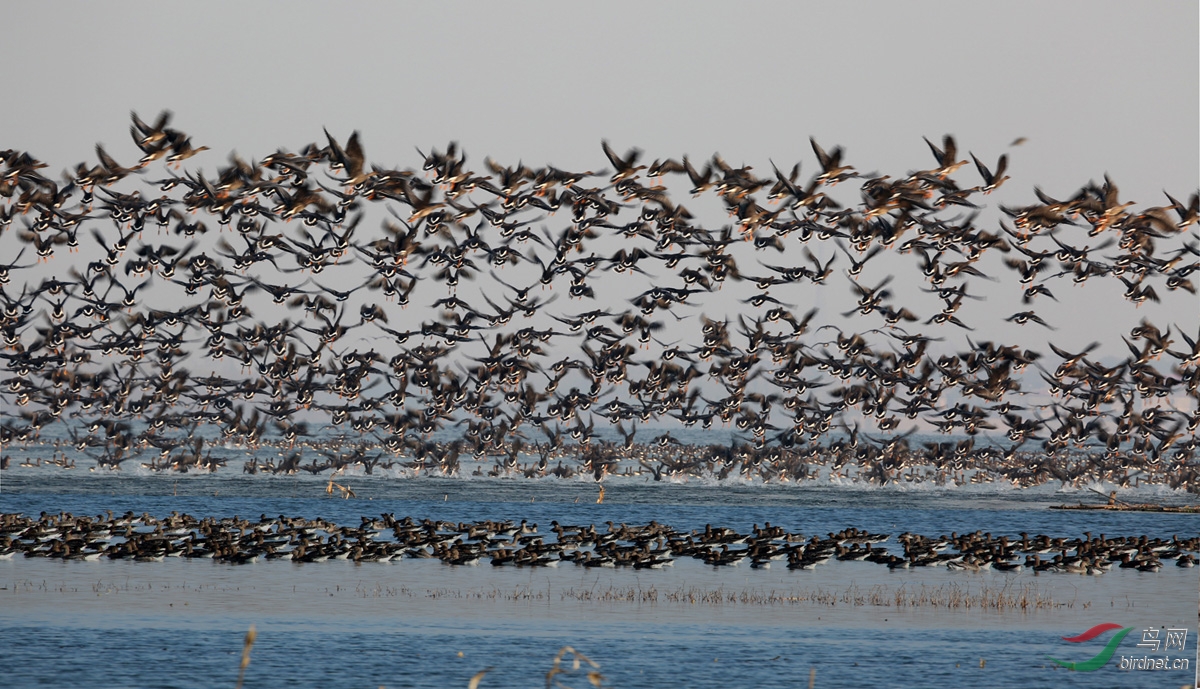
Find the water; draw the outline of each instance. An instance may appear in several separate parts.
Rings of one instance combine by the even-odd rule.
[[[1115,671],[1076,673],[1053,669],[1040,657],[1041,645],[1024,632],[966,632],[923,635],[922,643],[939,648],[936,659],[915,647],[881,656],[875,650],[888,645],[894,634],[883,630],[832,631],[815,628],[782,629],[748,625],[683,625],[670,623],[649,628],[645,625],[603,625],[588,631],[589,645],[605,649],[588,656],[598,662],[606,686],[739,686],[804,687],[811,667],[816,669],[816,686],[1004,686],[1006,677],[1038,678],[1027,686],[1092,687],[1103,681],[1109,686],[1174,686],[1182,683],[1173,677],[1167,685],[1146,683],[1147,676]],[[468,630],[326,628],[281,624],[261,627],[245,686],[464,686],[478,669],[493,668],[481,686],[540,686],[561,638],[578,634],[572,626],[541,624],[536,632],[510,626],[479,624]],[[97,631],[31,627],[20,630],[21,641],[9,646],[16,658],[49,646],[68,657],[41,671],[20,667],[9,675],[15,687],[38,681],[61,686],[186,687],[233,686],[241,648],[241,630],[230,627],[202,630],[144,627],[119,639],[133,656],[168,658],[175,676],[164,676],[162,663],[134,661],[113,672],[114,652],[77,654],[74,647],[91,642]],[[990,650],[985,669],[979,667],[978,648],[985,646]],[[575,678],[558,677],[572,686],[589,686],[578,672]],[[1188,673],[1170,673],[1190,682]],[[468,649],[461,658],[454,649]]]
[[[245,687],[462,687],[478,671],[491,667],[480,687],[541,686],[558,650],[568,644],[598,663],[604,686],[804,687],[814,667],[817,687],[907,686],[1172,687],[1194,682],[1197,597],[1197,570],[1167,566],[1158,574],[1116,569],[1102,576],[952,572],[939,567],[892,571],[870,563],[833,561],[812,571],[709,567],[687,558],[664,570],[596,570],[564,563],[558,568],[449,567],[431,559],[357,564],[341,561],[305,565],[282,561],[236,566],[199,560],[66,562],[20,557],[0,562],[0,639],[4,645],[5,686],[206,687],[235,685],[245,630],[258,628]],[[1197,515],[1050,511],[1048,504],[1098,500],[1091,492],[970,486],[957,489],[654,481],[609,478],[604,504],[596,504],[597,485],[587,480],[405,479],[389,476],[340,476],[360,497],[348,500],[325,495],[328,477],[94,474],[38,468],[5,472],[0,511],[102,514],[105,510],[221,516],[298,515],[348,524],[382,513],[462,521],[501,519],[572,523],[645,523],[653,519],[684,531],[711,523],[745,531],[766,522],[817,536],[851,526],[895,536],[905,530],[929,536],[977,530],[1014,536],[1022,531],[1074,538],[1085,532],[1170,538],[1196,535]],[[1186,671],[1122,671],[1119,656],[1144,654],[1136,645],[1144,627],[1187,627]],[[1104,621],[1134,628],[1110,663],[1094,673],[1057,668],[1046,656],[1081,661],[1096,655],[1108,637],[1075,645],[1061,640]],[[1046,604],[1023,612],[893,604],[897,595],[923,592],[941,600],[1027,593]],[[1138,499],[1187,502],[1186,497],[1147,487]],[[589,686],[585,666],[559,678],[570,687]]]

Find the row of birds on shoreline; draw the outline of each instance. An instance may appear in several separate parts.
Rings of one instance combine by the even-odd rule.
[[[807,536],[767,523],[746,533],[710,524],[685,533],[654,521],[644,525],[564,525],[554,521],[547,533],[539,532],[536,523],[486,520],[459,523],[382,514],[379,518],[362,517],[359,526],[341,526],[319,519],[263,515],[256,522],[235,517],[198,519],[178,512],[162,519],[130,512],[118,517],[109,512],[106,518],[43,513],[38,519],[19,514],[0,514],[0,557],[43,557],[70,560],[124,559],[159,562],[168,557],[201,558],[232,564],[245,564],[261,559],[310,563],[333,559],[372,562],[406,559],[438,559],[449,565],[556,566],[564,561],[585,567],[622,567],[658,569],[673,564],[676,558],[689,557],[717,567],[748,563],[752,569],[770,568],[772,562],[785,562],[788,569],[811,570],[832,560],[873,562],[894,569],[934,566],[963,571],[999,570],[1101,575],[1114,566],[1145,572],[1159,572],[1165,560],[1175,560],[1176,567],[1194,567],[1200,538],[1109,537],[1085,532],[1082,539],[1023,534],[1012,537],[979,532],[928,537],[906,532],[896,537],[901,553],[887,549],[892,536],[850,528],[823,536]]]
[[[0,151],[0,242],[18,240],[20,248],[0,269],[0,328],[6,372],[0,399],[20,410],[0,424],[0,444],[35,442],[45,426],[62,422],[73,445],[107,469],[152,452],[151,469],[196,470],[215,466],[201,426],[215,426],[221,441],[254,448],[282,437],[284,474],[301,468],[311,438],[350,434],[326,466],[368,465],[379,452],[454,474],[460,453],[496,460],[494,472],[511,473],[532,453],[543,476],[547,458],[573,451],[576,467],[603,480],[619,455],[636,460],[635,424],[669,420],[688,426],[732,425],[752,440],[711,451],[724,465],[781,466],[818,451],[870,481],[889,482],[913,466],[973,465],[1026,473],[1013,483],[1140,477],[1196,490],[1194,458],[1200,415],[1200,337],[1185,324],[1156,325],[1144,317],[1122,338],[1127,355],[1102,365],[1095,344],[1071,350],[1048,342],[1057,364],[1039,349],[982,339],[960,318],[962,305],[994,296],[972,293],[968,280],[993,280],[981,258],[1000,254],[1025,305],[1051,298],[1054,279],[1091,286],[1116,279],[1133,305],[1196,292],[1189,276],[1200,266],[1194,232],[1200,197],[1135,212],[1108,178],[1060,201],[1036,189],[1037,204],[1007,207],[997,232],[976,227],[977,202],[1008,180],[1006,155],[991,169],[971,155],[982,183],[964,188],[953,177],[964,165],[952,136],[929,146],[937,166],[896,177],[858,173],[843,154],[811,142],[821,171],[802,184],[799,165],[763,178],[716,155],[698,168],[687,157],[640,164],[640,151],[603,150],[613,170],[577,172],[485,162],[488,173],[476,173],[456,145],[422,154],[422,171],[368,165],[358,133],[247,163],[234,154],[215,176],[170,170],[201,151],[164,113],[150,123],[134,115],[131,134],[143,157],[127,168],[97,145],[97,165],[79,164],[60,183],[38,172],[46,165],[23,151]],[[895,302],[890,276],[868,283],[863,269],[885,251],[917,258],[921,288],[942,307],[928,320]],[[826,326],[792,302],[817,300],[844,264],[856,308]],[[715,196],[733,219],[718,230],[704,228],[665,186],[686,181],[692,194]],[[713,295],[727,284],[754,288],[733,317],[705,315]],[[445,286],[428,321],[405,313],[421,282]],[[910,448],[907,439],[918,423],[961,439]],[[123,187],[154,165],[166,164],[156,195]],[[32,277],[61,264],[63,248],[88,252],[64,279]],[[392,214],[373,236],[363,229],[364,205],[381,201]],[[606,294],[636,278],[651,286],[621,306]],[[595,418],[620,425],[624,443],[595,442]],[[862,203],[848,208],[835,198],[834,186],[857,182]],[[999,321],[1053,327],[1030,308]],[[559,210],[571,218],[558,232],[532,229]],[[564,289],[579,314],[548,310]],[[432,443],[431,433],[458,428],[462,442]],[[458,290],[486,273],[492,280],[474,296]],[[687,471],[668,457],[650,461],[658,472]],[[999,450],[974,438],[995,432],[1010,444]],[[359,271],[347,288],[331,286],[348,270]],[[941,344],[954,334],[965,338],[966,350]],[[652,442],[681,453],[668,434]],[[863,318],[873,327],[858,332],[845,326]],[[255,317],[260,303],[283,317]],[[1082,233],[1089,244],[1069,243],[1066,232]]]

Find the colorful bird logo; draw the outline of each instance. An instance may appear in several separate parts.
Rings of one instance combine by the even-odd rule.
[[[1061,666],[1073,671],[1094,671],[1105,665],[1112,657],[1120,643],[1133,628],[1128,626],[1124,628],[1114,623],[1104,623],[1092,627],[1077,636],[1062,637],[1065,642],[1080,643],[1088,641],[1115,629],[1119,631],[1113,636],[1099,653],[1090,659],[1082,662],[1069,662],[1047,656],[1048,659]]]

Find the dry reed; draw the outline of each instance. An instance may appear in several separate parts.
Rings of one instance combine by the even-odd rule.
[[[952,582],[935,586],[923,585],[913,587],[906,584],[894,588],[882,584],[863,589],[854,584],[840,590],[821,587],[783,589],[730,589],[681,585],[673,588],[661,589],[655,586],[618,586],[556,589],[527,586],[462,589],[441,588],[429,589],[358,585],[354,593],[360,597],[390,597],[542,603],[564,602],[647,605],[768,606],[789,605],[875,607],[902,609],[931,608],[957,611],[1026,612],[1090,606],[1090,602],[1080,602],[1076,599],[1059,600],[1036,584],[973,587]]]
[[[241,689],[243,682],[245,671],[250,662],[250,653],[256,638],[256,629],[254,625],[251,625],[245,636],[236,689]]]

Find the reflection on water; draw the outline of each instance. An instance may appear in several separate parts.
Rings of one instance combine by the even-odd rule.
[[[181,624],[202,626],[235,617],[249,624],[264,618],[299,623],[320,618],[322,625],[386,629],[398,618],[436,626],[449,620],[510,622],[530,619],[566,623],[582,619],[599,622],[704,624],[718,617],[722,623],[784,626],[819,621],[823,626],[874,627],[886,619],[895,626],[1030,629],[1086,628],[1098,613],[1153,618],[1171,626],[1190,623],[1189,612],[1179,604],[1178,592],[1195,587],[1195,574],[1172,566],[1157,574],[1118,569],[1102,576],[951,571],[943,567],[891,570],[866,562],[832,562],[813,570],[714,568],[686,558],[663,570],[611,570],[565,566],[554,568],[452,567],[435,560],[410,559],[380,563],[263,561],[241,566],[178,558],[152,563],[126,561],[64,562],[39,558],[18,558],[0,562],[6,615],[50,623],[67,615],[89,626],[107,627],[123,617],[148,615]],[[1001,611],[987,605],[1000,600],[1007,604]]]

